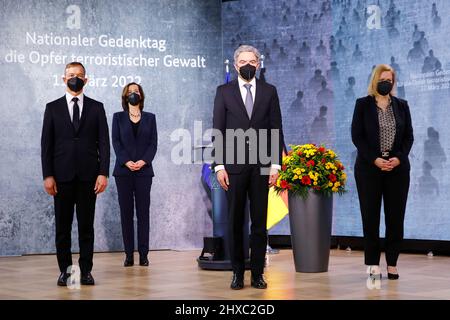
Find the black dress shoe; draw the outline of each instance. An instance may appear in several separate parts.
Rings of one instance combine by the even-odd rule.
[[[58,286],[67,286],[67,280],[70,276],[71,275],[65,272],[62,272],[59,277],[57,283]]]
[[[147,257],[141,257],[139,260],[139,265],[142,266],[147,266],[149,265],[149,261]]]
[[[82,274],[81,277],[80,281],[82,285],[95,285],[95,282],[93,277],[90,272],[86,274]]]
[[[263,275],[260,275],[256,276],[252,276],[251,282],[251,286],[258,289],[265,289],[267,288],[267,284],[264,279]]]
[[[124,262],[124,267],[129,267],[134,265],[134,261],[133,257],[126,257],[125,261]]]
[[[388,267],[388,271],[387,275],[389,280],[395,280],[399,279],[399,274],[397,273],[389,273],[389,265]]]
[[[391,280],[395,280],[399,279],[399,274],[388,273],[387,276],[388,274],[388,279]]]
[[[238,290],[243,289],[244,285],[244,276],[242,275],[236,274],[238,273],[233,273],[233,276],[232,281],[230,287],[230,288],[234,290]]]

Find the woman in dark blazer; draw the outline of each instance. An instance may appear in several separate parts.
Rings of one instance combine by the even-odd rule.
[[[385,240],[385,250],[388,279],[398,279],[397,262],[403,238],[404,224],[404,217],[410,181],[410,165],[408,156],[413,143],[413,131],[409,107],[407,101],[394,97],[395,79],[395,71],[388,65],[378,65],[373,71],[368,90],[368,96],[357,99],[351,127],[352,140],[358,151],[354,170],[360,205],[363,227],[365,251],[365,264],[369,266],[371,276],[375,275],[382,277],[379,267],[380,255],[380,246],[379,231],[381,204],[383,199],[386,229]]]
[[[142,87],[136,83],[129,83],[124,88],[122,94],[122,106],[124,111],[113,114],[112,141],[116,156],[115,167],[113,173],[116,183],[121,215],[122,232],[126,256],[124,267],[134,265],[134,206],[136,207],[139,263],[143,266],[148,266],[149,262],[147,257],[149,249],[149,223],[150,191],[154,174],[152,165],[157,149],[157,130],[155,117],[153,113],[143,111],[145,97]]]

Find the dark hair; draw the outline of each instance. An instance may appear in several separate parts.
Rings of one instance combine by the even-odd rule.
[[[65,71],[69,68],[71,67],[78,66],[82,67],[85,75],[86,75],[86,70],[83,64],[79,62],[72,62],[68,63],[65,67]]]
[[[140,100],[139,107],[141,111],[143,110],[144,106],[144,104],[145,96],[141,85],[137,83],[133,82],[131,82],[124,87],[122,93],[122,106],[125,112],[129,110],[128,101],[128,90],[131,85],[135,85],[138,86],[139,91],[141,99]]]

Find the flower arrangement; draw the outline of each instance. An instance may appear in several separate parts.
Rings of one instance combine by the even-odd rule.
[[[334,193],[342,194],[346,192],[345,185],[347,177],[344,171],[344,167],[333,150],[327,149],[322,145],[317,147],[315,144],[306,144],[302,145],[290,145],[291,149],[286,156],[283,157],[282,168],[279,172],[279,176],[275,188],[278,193],[287,190],[292,194],[300,196],[305,199],[308,195],[310,189],[319,194],[330,196]]]

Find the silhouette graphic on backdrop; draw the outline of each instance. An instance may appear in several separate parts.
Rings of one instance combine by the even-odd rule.
[[[359,44],[356,44],[355,49],[352,56],[354,61],[358,62],[362,62],[363,60],[363,56],[362,52],[359,47]]]
[[[426,57],[425,57],[422,68],[422,73],[433,72],[437,71],[442,70],[442,66],[440,61],[434,56],[434,54],[433,50],[430,49],[429,51],[429,55]]]
[[[321,88],[323,80],[324,81],[326,81],[326,79],[322,74],[322,70],[320,69],[316,69],[313,77],[310,79],[309,84],[309,88],[315,92],[316,94]]]
[[[438,196],[439,194],[439,183],[437,179],[433,176],[431,172],[433,168],[431,164],[427,161],[424,161],[422,167],[423,174],[422,175],[419,179],[418,184],[419,194],[423,197]]]
[[[347,78],[347,87],[345,91],[345,98],[348,100],[346,101],[351,101],[355,100],[355,96],[354,87],[356,83],[356,81],[354,77],[352,76]]]
[[[297,91],[296,99],[291,103],[289,111],[304,111],[304,107],[303,102],[302,100],[304,95],[303,91],[299,90],[300,91]]]
[[[316,50],[316,54],[317,56],[321,56],[326,55],[327,51],[326,52],[326,48],[323,43],[323,40],[321,39],[318,46],[317,46],[315,50]]]
[[[339,64],[335,61],[332,61],[330,64],[330,68],[331,69],[327,70],[327,77],[329,81],[333,81],[332,82],[337,84],[340,83],[340,71],[337,66]]]
[[[424,160],[429,162],[435,170],[439,170],[443,169],[443,165],[447,160],[445,152],[440,143],[439,138],[439,132],[432,127],[428,127],[427,132],[427,139],[424,143]]]
[[[311,128],[311,140],[316,144],[328,144],[328,134],[327,113],[328,109],[327,107],[322,105],[320,108],[319,115],[315,117],[312,123]]]
[[[333,103],[333,91],[327,88],[327,81],[322,81],[321,86],[321,90],[317,93],[316,98],[317,101],[319,105],[323,106],[326,105],[332,105]]]

